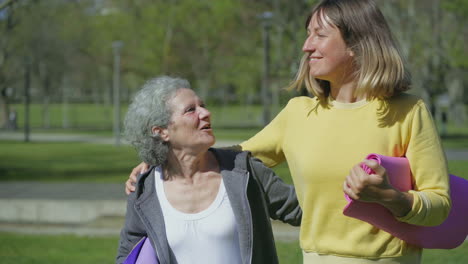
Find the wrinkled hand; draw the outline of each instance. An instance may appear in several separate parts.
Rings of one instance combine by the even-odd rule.
[[[393,186],[389,182],[385,168],[383,167],[374,160],[364,160],[362,163],[356,165],[352,168],[343,185],[343,189],[346,194],[353,199],[366,202],[373,202],[382,203],[386,198],[386,192],[389,190],[394,190]],[[361,164],[367,165],[374,173],[368,174],[361,168]]]
[[[129,179],[126,181],[125,186],[125,191],[128,196],[131,192],[134,192],[136,188],[135,185],[137,181],[137,176],[145,172],[149,169],[149,165],[143,162],[138,165],[138,166],[134,168],[129,176]]]

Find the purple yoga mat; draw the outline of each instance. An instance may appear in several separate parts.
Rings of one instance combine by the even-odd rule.
[[[159,264],[159,262],[156,256],[155,251],[152,246],[150,241],[147,237],[143,237],[132,250],[127,257],[123,264]]]
[[[464,242],[468,235],[468,181],[462,178],[450,174],[450,184],[452,204],[452,208],[447,219],[440,225],[431,227],[414,225],[398,221],[391,213],[388,209],[376,203],[370,203],[355,201],[345,195],[348,203],[343,210],[343,214],[350,217],[356,218],[369,223],[409,243],[423,248],[440,249],[449,249],[456,248]],[[411,173],[409,164],[406,158],[396,157],[391,157],[375,154],[370,154],[366,159],[374,159],[386,169],[389,180],[392,185],[401,191],[407,191],[412,189],[411,182]]]

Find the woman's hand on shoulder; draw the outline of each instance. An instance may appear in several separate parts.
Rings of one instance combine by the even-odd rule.
[[[136,184],[138,175],[139,175],[145,172],[149,169],[149,165],[143,162],[136,167],[134,168],[133,169],[128,179],[125,184],[125,191],[128,196],[131,192],[134,192],[136,188],[135,185]]]

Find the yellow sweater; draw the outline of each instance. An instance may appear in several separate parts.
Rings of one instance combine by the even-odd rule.
[[[287,160],[303,213],[300,235],[300,243],[303,251],[337,256],[359,258],[382,258],[417,255],[421,254],[421,249],[410,245],[384,231],[380,230],[365,222],[342,215],[342,210],[346,204],[342,188],[344,180],[352,167],[360,162],[370,153],[376,153],[388,156],[401,157],[405,156],[409,161],[413,174],[415,186],[413,207],[409,214],[398,220],[418,225],[439,225],[447,216],[451,205],[449,194],[447,163],[431,116],[422,100],[412,95],[402,94],[386,101],[376,100],[345,104],[332,101],[330,108],[322,107],[316,98],[302,97],[293,98],[271,123],[256,135],[241,145],[244,150],[249,150],[268,166],[272,167]]]

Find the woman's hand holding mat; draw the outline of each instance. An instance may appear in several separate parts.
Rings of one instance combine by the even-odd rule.
[[[468,181],[462,178],[450,174],[450,182],[452,205],[451,211],[445,222],[438,226],[430,227],[413,225],[398,221],[388,209],[378,203],[357,201],[346,195],[345,196],[348,202],[343,211],[344,215],[362,220],[371,224],[411,244],[425,248],[437,248],[446,249],[455,248],[465,241],[468,234]],[[412,189],[412,178],[409,164],[406,158],[396,157],[391,157],[375,154],[371,154],[365,159],[370,159],[376,161],[385,168],[389,183],[398,190],[405,192]],[[363,168],[367,173],[372,174],[370,168],[363,166]]]

